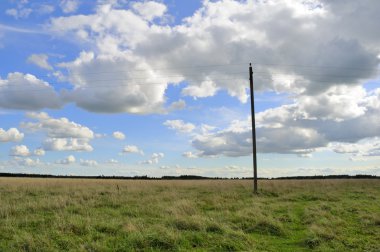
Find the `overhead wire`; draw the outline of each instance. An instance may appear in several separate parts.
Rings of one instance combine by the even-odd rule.
[[[248,65],[249,63],[246,62],[242,63],[231,63],[225,64],[203,65],[185,65],[173,67],[157,67],[159,68],[151,67],[148,69],[134,69],[132,72],[127,69],[123,69],[111,71],[99,71],[93,72],[89,71],[85,71],[78,73],[73,72],[69,70],[67,71],[71,76],[84,75],[98,75],[105,74],[124,73],[147,72],[152,72],[166,70],[190,69],[202,68],[205,69],[222,67],[226,67]],[[289,64],[264,63],[256,62],[252,63],[253,67],[258,66],[270,66],[289,67],[293,67],[313,69],[344,69],[349,70],[370,71],[380,71],[379,67],[366,68],[362,67],[355,67],[333,66],[307,65]],[[50,75],[43,75],[41,76],[51,77],[51,73]],[[217,70],[219,69],[214,69]]]
[[[148,83],[134,83],[126,85],[124,84],[116,84],[96,85],[92,85],[90,86],[86,85],[82,86],[78,86],[70,90],[80,89],[86,89],[99,88],[118,87],[128,87],[135,86],[154,85],[169,85],[167,84],[169,83],[160,82],[150,82]],[[33,92],[42,92],[53,91],[50,89],[25,89],[21,90],[21,89],[2,90],[0,85],[0,92],[26,92],[24,91]],[[241,80],[243,79],[231,78],[219,78],[215,79],[212,80]],[[49,87],[53,88],[53,85]],[[168,84],[173,84],[175,83],[170,83]]]
[[[129,83],[128,85],[122,84],[115,84],[115,82],[121,82],[139,80],[144,80],[149,81],[147,77],[139,77],[135,78],[121,78],[99,79],[100,78],[92,79],[85,79],[85,86],[78,85],[73,89],[80,88],[84,89],[95,88],[125,86],[152,85],[175,84],[180,84],[173,82],[164,83],[162,82],[145,82]],[[221,69],[215,69],[211,74],[203,73],[199,71],[195,73],[184,73],[173,75],[162,75],[152,76],[148,78],[158,79],[181,78],[185,78],[191,76],[202,76],[209,77],[212,81],[231,80],[242,80],[247,78],[247,76],[242,76],[239,78],[213,78],[213,75],[222,75],[216,72]],[[258,76],[261,79],[272,81],[276,80],[279,81],[294,81],[295,78],[285,77],[286,73],[278,72],[254,71],[254,76]],[[229,64],[202,65],[180,66],[173,68],[165,68],[149,69],[153,71],[173,69],[184,69],[220,67],[243,65],[247,63],[231,63]],[[358,77],[355,75],[339,75],[323,74],[309,73],[302,75],[302,73],[290,73],[295,75],[307,78],[309,76],[328,78],[337,78],[341,79],[346,78],[351,78],[366,79]],[[51,89],[16,89],[6,89],[0,87],[0,92],[27,92],[25,91],[42,92],[51,91]],[[127,71],[111,71],[103,72],[99,71],[93,74],[98,74],[127,73],[132,73]],[[246,71],[234,72],[229,72],[227,71],[222,73],[224,75],[233,75],[246,74]],[[97,83],[100,82],[114,82],[114,84],[92,85],[86,85],[89,83]],[[317,83],[332,83],[334,81],[316,80]],[[269,65],[299,67],[299,65],[291,65],[271,64]],[[305,68],[321,68],[324,66],[301,66]],[[297,81],[298,84],[309,84],[309,82],[303,81]],[[270,64],[258,63],[254,63],[254,65],[268,65]],[[71,74],[71,77],[80,76],[80,75]],[[368,70],[371,68],[360,68],[360,71],[364,69]],[[84,72],[81,74],[91,74],[88,72]],[[133,70],[136,71],[149,71],[147,70]],[[57,85],[49,87],[57,88]],[[280,78],[272,77],[274,76],[280,76]],[[344,82],[343,80],[339,80],[339,82]],[[344,69],[341,67],[334,67],[339,68]],[[180,82],[186,81],[184,80]]]
[[[0,86],[0,93],[11,93],[18,92],[22,93],[29,92],[43,92],[60,91],[64,90],[68,91],[79,90],[88,90],[100,88],[121,87],[125,87],[144,86],[148,85],[154,86],[167,85],[174,84],[174,83],[170,83],[157,82],[155,83],[135,83],[126,85],[124,84],[111,84],[99,85],[95,85],[87,86],[89,85],[75,87],[72,89],[61,89],[59,90],[53,89],[53,86],[48,86],[52,88],[50,89],[38,89],[34,88],[26,89],[4,89],[2,90]],[[268,78],[262,78],[262,79],[270,81],[276,80],[277,81],[293,81],[293,79],[280,78],[276,79]],[[243,79],[241,78],[224,78],[222,79],[213,79],[213,81],[221,80],[226,81],[224,80],[243,81]],[[301,82],[297,82],[297,84],[302,85],[300,84],[307,85],[311,83],[309,82],[299,81]],[[327,84],[332,82],[324,81],[320,81],[317,83],[325,83]],[[380,80],[376,81],[372,83],[380,84]],[[175,84],[180,85],[179,84],[179,83],[175,83]]]

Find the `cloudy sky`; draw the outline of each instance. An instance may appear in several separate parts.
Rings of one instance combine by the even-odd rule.
[[[259,176],[267,177],[322,174],[365,174],[380,175],[380,32],[380,2],[375,0],[250,0],[244,1],[222,0],[174,0],[152,1],[102,0],[95,1],[73,0],[48,1],[4,0],[0,5],[0,172],[93,175],[146,175],[155,176],[189,174],[230,177],[252,176],[252,158],[248,70],[249,61],[253,63],[255,88]]]

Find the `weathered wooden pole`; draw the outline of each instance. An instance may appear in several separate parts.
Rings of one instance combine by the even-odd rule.
[[[252,137],[253,157],[253,185],[254,193],[257,194],[257,167],[257,159],[256,140],[256,135],[255,120],[255,116],[254,97],[253,76],[253,72],[251,62],[249,67],[250,87],[251,107],[251,111],[252,131]]]

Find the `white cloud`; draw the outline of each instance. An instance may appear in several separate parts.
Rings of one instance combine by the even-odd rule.
[[[150,159],[140,162],[140,164],[147,164],[149,165],[154,164],[158,164],[160,160],[160,159],[164,158],[164,153],[153,153]]]
[[[369,138],[363,139],[359,141],[356,143],[332,143],[328,146],[335,152],[337,153],[348,154],[352,154],[351,159],[354,160],[362,157],[380,156],[380,137],[372,137],[374,138]]]
[[[48,138],[42,143],[44,150],[51,151],[84,151],[88,152],[93,151],[93,147],[88,143],[88,139],[65,138]]]
[[[31,110],[38,110],[44,108],[49,108],[56,109],[61,107],[62,103],[59,97],[53,87],[48,84],[48,83],[37,78],[34,75],[15,72],[16,73],[9,73],[7,79],[0,79],[0,108],[10,109]]]
[[[216,129],[216,127],[209,125],[205,124],[202,124],[200,127],[201,132],[202,134],[206,134]]]
[[[32,167],[41,166],[39,165],[44,164],[37,158],[38,159],[33,159],[28,157],[26,158],[21,158],[17,157],[13,160],[17,165],[22,166],[28,167]]]
[[[71,13],[76,12],[79,6],[79,1],[77,0],[61,0],[60,2],[60,6],[63,12],[66,13]]]
[[[65,36],[75,36],[82,42],[90,43],[97,50],[82,52],[74,61],[60,64],[71,72],[71,81],[76,88],[72,91],[66,93],[65,98],[90,111],[113,113],[121,112],[138,113],[162,113],[165,100],[165,92],[169,84],[175,84],[185,80],[190,84],[182,90],[182,94],[197,97],[206,97],[215,95],[219,90],[227,90],[230,95],[238,98],[244,103],[247,99],[247,79],[245,74],[241,74],[242,70],[246,71],[246,65],[232,65],[227,68],[220,65],[238,62],[248,62],[252,57],[259,63],[255,67],[255,87],[259,90],[271,90],[282,92],[312,96],[336,86],[350,86],[355,85],[375,76],[378,63],[378,34],[373,24],[378,18],[375,11],[380,9],[379,4],[372,2],[365,3],[372,7],[361,8],[362,4],[353,1],[346,5],[352,5],[361,22],[369,26],[366,32],[358,28],[357,19],[347,13],[346,7],[336,3],[322,1],[310,9],[310,3],[303,1],[278,1],[275,5],[265,1],[243,1],[222,0],[218,1],[204,1],[202,7],[192,16],[175,26],[152,24],[146,20],[163,14],[166,8],[163,4],[150,1],[131,4],[134,11],[118,8],[112,4],[100,4],[94,14],[55,18],[51,22],[52,31]],[[120,70],[115,81],[109,81],[110,75],[106,73],[116,70]],[[213,67],[185,68],[180,67],[191,64],[203,66],[219,64]],[[92,88],[97,85],[102,86],[115,85],[114,89]],[[341,27],[341,19],[354,25]],[[96,84],[92,82],[94,72],[99,73]],[[347,98],[342,92],[337,99],[341,101]],[[359,108],[351,107],[358,113],[363,113]],[[340,36],[336,35],[336,30],[341,32]],[[310,101],[309,108],[313,105],[314,101]],[[260,62],[269,64],[259,66]],[[320,103],[325,97],[319,97]],[[309,68],[299,66],[314,66]],[[138,78],[133,73],[139,73]]]
[[[113,159],[111,159],[106,162],[109,164],[118,164],[119,162],[120,161]]]
[[[50,117],[47,113],[43,112],[37,113],[33,112],[29,112],[25,115],[31,119],[39,121],[37,122],[33,122],[21,123],[22,127],[35,131],[40,130],[46,132],[48,137],[53,138],[72,138],[93,139],[94,137],[94,132],[89,128],[74,122],[70,121],[64,117],[58,119]]]
[[[33,54],[29,56],[27,60],[28,62],[36,65],[44,69],[51,70],[53,69],[51,65],[48,62],[48,55],[44,54]]]
[[[124,140],[125,138],[125,134],[119,131],[114,131],[116,132],[113,132],[112,136],[116,139],[120,140]]]
[[[186,152],[185,151],[182,155],[183,157],[190,158],[198,158],[198,155],[190,151]]]
[[[326,139],[314,129],[298,127],[286,127],[282,128],[259,128],[257,131],[257,146],[258,152],[271,153],[296,154],[300,156],[304,156],[312,152],[317,148],[325,146],[327,143]],[[211,133],[205,133],[196,135],[192,140],[192,146],[199,151],[195,156],[214,157],[222,155],[232,157],[247,156],[252,154],[252,135],[249,120],[245,121],[233,121],[230,126],[223,130]]]
[[[241,169],[239,166],[235,165],[229,165],[224,167],[226,168],[224,169],[233,170],[237,170]]]
[[[139,154],[143,155],[143,151],[138,148],[137,146],[132,145],[128,145],[124,147],[122,151],[123,154],[135,153],[139,153]]]
[[[49,14],[55,11],[55,7],[52,5],[45,4],[41,4],[38,9],[37,12],[42,15],[45,14]]]
[[[192,132],[195,128],[195,125],[194,125],[190,123],[186,123],[181,120],[168,120],[163,123],[163,125],[164,125],[171,129],[175,130],[182,133],[188,133]]]
[[[197,135],[192,141],[192,146],[198,150],[199,152],[198,156],[209,157],[213,157],[217,156],[222,155],[233,157],[250,155],[252,153],[252,149],[251,145],[249,141],[250,131],[242,132],[224,131],[220,131],[214,134],[202,135]]]
[[[0,37],[4,35],[4,32],[8,32],[24,34],[46,34],[46,32],[42,30],[31,29],[21,28],[14,26],[7,25],[1,24],[0,25],[0,29],[2,33],[1,32]],[[4,46],[4,44],[0,44],[0,47],[3,48]]]
[[[186,108],[186,102],[183,100],[181,99],[177,101],[170,104],[169,108],[169,112],[172,111],[178,110],[182,110]]]
[[[377,141],[372,142],[366,139],[377,139],[380,135],[380,127],[378,121],[380,121],[380,105],[378,101],[380,91],[377,89],[366,93],[362,88],[342,86],[338,88],[330,88],[316,97],[314,106],[310,106],[310,99],[295,98],[294,103],[263,111],[256,114],[257,130],[257,151],[263,153],[272,153],[295,154],[301,157],[311,157],[311,153],[319,149],[328,147],[338,153],[352,152],[355,156],[378,156],[378,145]],[[192,146],[198,151],[197,155],[206,157],[225,156],[244,156],[251,155],[252,149],[250,118],[242,121],[236,120],[224,129],[211,132],[203,131],[192,138]],[[333,104],[331,109],[324,109],[325,104]]]
[[[54,163],[58,164],[62,164],[65,165],[74,164],[76,162],[76,158],[72,155],[67,156],[66,158],[59,160],[58,160]]]
[[[93,166],[98,166],[98,162],[94,160],[86,160],[80,159],[80,165],[85,166],[90,166],[95,167]]]
[[[87,127],[77,123],[70,121],[66,118],[63,117],[58,119],[50,117],[47,113],[43,112],[37,113],[33,112],[29,112],[25,115],[32,120],[36,120],[37,122],[22,122],[20,126],[31,131],[41,131],[46,133],[47,137],[42,144],[44,150],[51,151],[92,151],[93,149],[89,142],[94,139],[95,135],[93,131]]]
[[[182,90],[182,94],[186,96],[191,96],[195,98],[198,97],[205,97],[214,96],[216,93],[218,89],[216,85],[213,81],[209,80],[208,80],[201,82],[202,83],[198,86],[197,86],[194,85],[186,87]]]
[[[16,142],[20,141],[24,138],[24,134],[20,132],[19,131],[17,128],[11,128],[7,130],[0,128],[0,142]]]
[[[15,18],[16,19],[24,19],[29,17],[29,16],[33,11],[32,9],[28,8],[21,7],[17,9],[15,8],[7,9],[5,12],[6,14]]]
[[[352,110],[352,115],[348,115],[343,112],[340,113],[332,108],[322,113],[324,104],[331,103],[327,98],[312,110],[320,112],[312,117],[305,116],[305,107],[302,103],[302,99],[298,100],[296,99],[294,104],[286,105],[273,109],[258,113],[257,119],[262,131],[273,132],[277,130],[286,132],[286,128],[293,127],[305,128],[317,132],[321,137],[320,139],[323,143],[323,137],[328,142],[346,142],[353,143],[362,139],[375,137],[379,136],[380,128],[376,122],[380,119],[380,107],[375,101],[378,97],[378,90],[369,92],[364,96],[358,91],[358,99],[352,98],[353,102],[350,106],[346,105],[347,109]],[[342,108],[346,103],[344,98],[341,104],[335,101],[335,105]],[[355,115],[354,111],[361,111]],[[347,94],[352,93],[348,89]],[[356,87],[349,88],[355,90]],[[321,109],[317,108],[321,105]],[[333,96],[332,100],[336,99]],[[326,92],[330,92],[328,89]]]
[[[10,153],[11,156],[16,156],[25,157],[30,155],[30,152],[27,146],[23,145],[19,145],[12,147]]]
[[[79,106],[93,112],[112,113],[128,112],[137,114],[158,113],[166,112],[163,106],[165,102],[164,94],[168,84],[167,83],[168,79],[163,79],[156,73],[149,68],[146,64],[127,54],[123,54],[115,52],[115,55],[106,55],[96,56],[90,53],[83,53],[76,61],[62,65],[70,69],[71,77],[71,81],[76,87],[74,90],[63,93],[63,97],[66,101],[75,103]],[[114,69],[129,69],[129,71],[119,71],[117,80],[111,81],[108,72],[116,70]],[[138,72],[144,71],[148,71],[146,75],[147,79],[142,81],[135,77],[134,70]],[[93,72],[105,73],[96,76],[96,81],[94,78]],[[106,50],[112,53],[112,48]],[[112,85],[112,89],[106,88]]]
[[[103,138],[107,136],[107,134],[96,133],[94,136],[96,137],[94,138]]]
[[[380,119],[380,107],[377,101],[380,93],[377,89],[369,92],[358,86],[342,86],[330,88],[316,96],[314,100],[307,94],[296,97],[293,104],[288,104],[261,112],[256,114],[257,130],[257,151],[263,153],[271,153],[294,154],[300,157],[311,157],[311,154],[321,148],[328,147],[330,143],[354,143],[366,138],[379,137],[380,127],[376,121]],[[189,152],[183,153],[184,157],[212,157],[223,156],[234,157],[252,155],[252,147],[251,118],[245,120],[234,120],[228,127],[216,131],[214,127],[201,126],[191,141],[193,147],[197,150],[196,154]],[[357,150],[365,147],[356,145],[348,145]],[[376,154],[376,148],[372,147],[368,153]]]
[[[165,13],[167,11],[167,7],[163,4],[158,2],[152,1],[147,1],[145,2],[136,2],[132,4],[133,9],[145,19],[149,21],[150,21],[157,17],[162,17]]]
[[[158,168],[163,169],[164,169],[164,170],[172,168],[169,166],[163,165]]]
[[[35,156],[44,156],[45,154],[45,153],[44,149],[40,148],[36,149],[35,149],[33,153]]]
[[[204,1],[202,7],[192,16],[175,26],[153,24],[148,20],[164,14],[165,10],[155,13],[146,7],[147,14],[142,14],[138,7],[131,10],[120,8],[111,3],[99,4],[94,13],[67,17],[53,18],[51,22],[51,30],[60,35],[72,38],[85,48],[75,60],[59,65],[71,73],[68,77],[73,86],[73,90],[67,90],[63,96],[67,102],[75,102],[79,107],[95,112],[112,113],[125,112],[142,114],[165,112],[166,93],[168,86],[186,80],[188,84],[181,94],[196,97],[206,97],[214,95],[222,89],[243,102],[247,100],[247,86],[246,65],[227,65],[236,62],[247,62],[254,56],[254,80],[257,90],[284,92],[294,99],[293,103],[257,113],[258,131],[258,150],[262,152],[293,153],[302,156],[308,156],[317,149],[338,142],[348,148],[362,140],[379,136],[380,91],[369,93],[359,85],[377,75],[380,49],[378,27],[380,4],[375,1],[318,1],[301,1],[277,1],[275,5],[270,1],[241,1],[221,0],[217,1]],[[201,133],[193,138],[192,145],[202,156],[232,156],[251,155],[249,121],[236,121],[224,129],[201,129]],[[51,95],[41,96],[33,100],[33,91],[19,98],[0,96],[0,107],[30,109],[52,108]],[[193,132],[183,121],[174,125],[166,125],[180,131]],[[7,80],[0,80],[0,90],[11,87],[9,75]],[[25,75],[16,73],[23,82],[29,83]],[[51,86],[41,85],[45,89],[50,89],[55,94]],[[193,68],[180,67],[194,64]]]
[[[317,95],[302,95],[297,98],[297,101],[299,105],[299,113],[303,114],[305,117],[313,119],[314,118],[337,120],[342,120],[354,118],[365,114],[366,108],[363,103],[362,103],[366,95],[366,91],[363,87],[359,86],[354,87],[344,86],[339,86],[337,87],[332,87],[328,89],[324,92]]]
[[[94,51],[84,51],[73,61],[60,64],[71,72],[70,79],[75,89],[66,93],[65,98],[90,111],[112,113],[125,112],[142,114],[163,112],[167,86],[186,80],[189,85],[182,90],[182,94],[197,97],[206,97],[214,95],[220,90],[226,90],[229,95],[236,97],[243,102],[247,101],[247,91],[246,64],[240,65],[235,62],[248,62],[253,59],[258,63],[254,65],[254,82],[257,90],[284,92],[296,95],[303,95],[305,108],[311,115],[321,113],[312,109],[315,102],[322,102],[325,97],[319,96],[317,101],[308,99],[332,88],[338,93],[335,102],[330,98],[332,107],[337,101],[340,105],[347,96],[335,87],[344,86],[355,86],[378,75],[377,68],[379,61],[379,36],[376,25],[380,6],[376,1],[349,1],[343,5],[339,2],[322,0],[313,2],[300,0],[291,1],[283,0],[274,4],[270,1],[244,1],[221,0],[217,1],[203,1],[201,8],[177,25],[173,26],[153,24],[146,20],[164,14],[166,8],[164,4],[151,1],[131,4],[132,10],[120,8],[113,3],[100,3],[92,14],[53,18],[50,27],[52,31],[59,35],[73,37],[82,45],[85,41]],[[110,81],[109,71],[120,70],[115,81]],[[357,115],[363,112],[360,106],[349,108]],[[97,82],[93,84],[94,76],[88,73],[99,73]],[[111,90],[100,86],[116,86]],[[196,65],[192,68],[180,67]],[[204,65],[210,67],[195,67]]]

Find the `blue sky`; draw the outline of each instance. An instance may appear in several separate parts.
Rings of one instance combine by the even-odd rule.
[[[230,0],[208,1],[129,1],[119,0],[86,1],[76,0],[44,1],[8,1],[0,2],[0,172],[93,175],[145,175],[154,176],[192,174],[207,176],[237,177],[252,176],[252,160],[248,70],[249,61],[253,63],[255,88],[259,176],[267,177],[326,174],[365,174],[380,175],[380,92],[379,73],[380,49],[378,28],[380,4],[375,1],[348,1],[344,3],[320,0],[301,1],[234,1]]]

